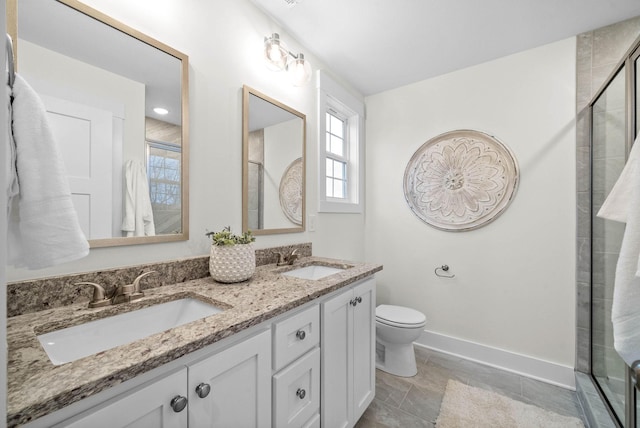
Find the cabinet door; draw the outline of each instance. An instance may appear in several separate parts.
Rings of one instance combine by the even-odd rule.
[[[318,413],[320,404],[320,382],[320,349],[316,348],[294,362],[273,376],[273,426],[279,428],[300,428],[311,419],[313,415]]]
[[[151,428],[166,427],[187,428],[187,419],[188,413],[186,409],[176,413],[170,405],[173,398],[177,396],[187,397],[187,368],[183,369],[159,380],[145,384],[129,392],[116,397],[71,419],[57,425],[54,427],[90,428]]]
[[[350,378],[353,368],[352,350],[353,340],[353,332],[351,328],[353,313],[353,307],[350,302],[353,294],[351,289],[321,304],[322,306],[321,351],[321,371],[322,375],[321,394],[322,398],[321,421],[322,427],[331,428],[339,428],[349,426],[352,419],[353,399],[352,382]]]
[[[353,309],[353,356],[354,362],[353,366],[354,422],[360,418],[373,399],[375,392],[375,289],[375,279],[370,278],[354,288],[354,298],[359,302]]]
[[[266,331],[188,367],[189,405],[189,428],[218,427],[249,428],[265,428],[270,426],[271,414],[271,331]],[[201,383],[209,385],[211,391],[202,399],[195,390]]]

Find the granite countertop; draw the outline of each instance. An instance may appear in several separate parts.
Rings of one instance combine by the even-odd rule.
[[[278,267],[274,264],[257,267],[254,276],[248,281],[235,284],[220,284],[207,277],[172,285],[145,290],[145,297],[135,302],[100,308],[89,309],[85,303],[11,317],[7,320],[8,372],[7,422],[9,427],[15,427],[40,417],[148,371],[285,312],[380,271],[381,265],[305,256],[292,266]],[[184,297],[193,297],[223,308],[223,312],[73,362],[55,366],[50,361],[37,339],[37,335],[108,316]],[[279,275],[283,272],[313,264],[346,268],[342,272],[317,280],[307,280]]]

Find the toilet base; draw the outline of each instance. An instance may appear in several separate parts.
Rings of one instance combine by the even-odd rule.
[[[417,373],[417,368],[413,343],[405,344],[388,344],[378,339],[376,346],[376,368],[393,375],[401,377],[414,377]]]

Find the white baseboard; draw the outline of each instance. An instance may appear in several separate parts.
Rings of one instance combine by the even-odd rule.
[[[425,330],[417,341],[415,345],[452,355],[524,376],[575,391],[575,381],[574,368],[538,359],[528,356],[464,340]]]

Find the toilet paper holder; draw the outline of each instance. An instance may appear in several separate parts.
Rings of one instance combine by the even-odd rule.
[[[445,278],[454,278],[456,274],[446,274],[449,270],[449,266],[445,264],[445,265],[440,266],[435,268],[434,272],[436,276],[437,276]],[[440,272],[438,271],[442,271],[442,273]]]

